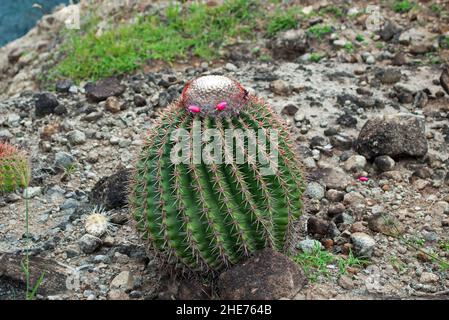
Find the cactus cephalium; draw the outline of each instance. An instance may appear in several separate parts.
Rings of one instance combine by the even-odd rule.
[[[7,143],[0,143],[0,193],[3,192],[5,193],[10,192],[22,187],[26,187],[28,185],[30,172],[29,171],[29,164],[27,159],[23,152],[20,151],[16,148]]]
[[[214,270],[234,264],[254,251],[268,246],[280,251],[286,251],[293,221],[301,214],[303,183],[300,164],[295,155],[290,137],[281,120],[266,103],[247,92],[237,81],[221,76],[204,76],[187,83],[180,99],[172,104],[161,116],[157,124],[152,128],[135,166],[130,200],[137,227],[154,248],[168,256],[175,257],[192,268]],[[200,142],[202,161],[194,162],[196,125],[204,135],[207,129],[214,129],[218,140],[227,142],[226,134],[240,130],[246,134],[242,144],[231,138],[232,145],[224,143],[218,145],[226,160],[213,162],[205,151],[206,141]],[[178,129],[184,129],[185,135],[193,143],[187,147],[187,161],[172,161],[179,138],[172,138]],[[239,150],[245,157],[243,163],[236,161]],[[256,139],[250,132],[267,137],[265,141]],[[267,164],[276,169],[270,173],[264,173]],[[255,145],[258,152],[252,152]]]

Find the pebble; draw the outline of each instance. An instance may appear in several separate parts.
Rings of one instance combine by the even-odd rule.
[[[311,182],[309,183],[308,184],[305,193],[308,196],[313,199],[321,200],[324,197],[325,193],[325,188],[320,184],[316,182]]]
[[[55,154],[55,158],[54,162],[53,167],[58,168],[66,169],[67,168],[74,163],[75,160],[73,156],[65,152],[58,152]]]
[[[121,111],[122,104],[118,97],[113,96],[107,98],[105,104],[105,109],[110,112],[113,113],[117,113]]]
[[[395,161],[389,156],[385,155],[381,156],[379,156],[375,158],[374,163],[377,169],[382,172],[389,171],[393,169],[395,165]]]
[[[133,289],[133,276],[130,271],[123,271],[117,275],[112,281],[110,285],[111,290],[112,289],[119,289],[124,291]]]
[[[428,272],[423,272],[420,277],[419,279],[420,283],[428,284],[431,283],[435,283],[439,281],[439,277],[436,274]]]
[[[364,169],[367,163],[367,162],[366,158],[360,155],[353,155],[346,160],[344,164],[344,167],[346,171],[353,172],[359,171]]]
[[[67,134],[67,138],[69,142],[73,145],[80,145],[85,143],[87,139],[85,133],[79,130],[73,130]]]
[[[306,239],[304,240],[303,240],[298,243],[298,247],[305,253],[309,253],[313,252],[316,248],[322,249],[323,246],[322,245],[319,241],[312,239]]]
[[[102,244],[102,240],[99,238],[89,234],[84,234],[78,242],[78,244],[80,248],[84,253],[89,254],[90,254],[96,251]]]
[[[26,199],[30,199],[35,197],[36,196],[40,195],[42,192],[42,187],[29,187],[25,189],[24,189],[23,193],[23,197]]]
[[[374,247],[376,244],[375,240],[372,237],[365,233],[359,232],[357,232],[352,234],[350,238],[352,243],[354,247],[354,252],[357,256],[362,257],[371,257]]]

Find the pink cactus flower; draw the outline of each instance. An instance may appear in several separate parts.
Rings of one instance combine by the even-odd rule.
[[[228,105],[227,102],[223,101],[223,102],[217,104],[216,107],[217,110],[220,111],[224,110]]]
[[[199,106],[194,105],[190,105],[188,108],[189,111],[193,113],[199,113],[201,110]]]
[[[369,181],[369,178],[365,176],[362,176],[357,179],[361,182],[365,182]]]

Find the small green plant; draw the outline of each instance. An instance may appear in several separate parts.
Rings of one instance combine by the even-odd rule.
[[[449,240],[444,240],[439,242],[439,247],[446,252],[449,252]]]
[[[325,250],[322,250],[318,243],[310,252],[302,252],[293,257],[293,260],[301,266],[310,281],[315,282],[319,279],[320,276],[328,277],[332,274],[329,270],[329,265],[338,265],[338,274],[343,275],[347,274],[349,268],[363,268],[371,262],[367,259],[355,257],[351,250],[347,257],[334,255]]]
[[[259,57],[260,61],[267,62],[271,61],[274,59],[268,54],[263,54]]]
[[[6,193],[14,191],[19,188],[23,188],[28,185],[29,177],[30,174],[28,160],[25,155],[16,148],[7,143],[0,143],[0,193]]]
[[[439,42],[441,47],[444,49],[449,49],[449,36],[443,36]]]
[[[320,39],[324,37],[324,36],[333,32],[333,30],[331,26],[327,25],[323,25],[319,24],[320,25],[315,25],[310,27],[307,31],[309,35],[310,36],[314,38]]]
[[[330,272],[328,267],[335,262],[335,258],[332,254],[325,250],[322,250],[318,244],[309,252],[305,252],[299,253],[292,259],[301,266],[306,275],[310,281],[315,282],[319,279],[320,276],[328,277],[330,276]]]
[[[442,11],[441,5],[440,7],[438,4],[432,3],[434,4],[431,4],[430,8],[432,12],[438,16],[440,16]]]
[[[344,49],[347,51],[345,52],[352,53],[355,51],[354,46],[352,42],[348,42],[344,45]]]
[[[440,57],[434,53],[427,53],[426,56],[429,60],[429,63],[433,65],[437,65],[442,63],[442,61]]]
[[[38,290],[44,278],[44,274],[43,272],[34,285],[31,284],[31,279],[29,259],[30,238],[29,225],[29,206],[28,193],[27,193],[30,180],[30,171],[29,162],[25,154],[9,144],[5,143],[0,143],[0,193],[8,193],[20,188],[24,188],[25,208],[25,230],[26,244],[25,255],[21,263],[21,267],[25,277],[26,293],[25,300],[31,300],[35,299]]]
[[[359,258],[354,255],[351,249],[347,257],[338,257],[337,260],[340,274],[346,274],[348,269],[348,268],[352,267],[353,268],[360,268],[364,267],[370,263],[369,259],[363,258]]]
[[[390,263],[395,270],[400,274],[402,274],[406,272],[407,271],[407,267],[405,263],[403,263],[400,259],[395,256],[391,256],[390,259]]]
[[[332,5],[330,5],[319,10],[319,14],[322,15],[326,14],[330,14],[337,18],[341,18],[343,15],[343,11],[339,7]]]
[[[320,62],[320,61],[324,56],[323,54],[319,53],[311,53],[309,57],[309,61],[316,63]]]
[[[285,10],[276,10],[275,15],[271,16],[267,28],[267,36],[271,37],[275,36],[278,32],[286,30],[293,29],[297,28],[299,19],[299,14],[302,10],[298,7],[292,7]]]
[[[379,42],[378,41],[375,45],[378,50],[379,48],[379,50],[383,48],[384,44],[383,46],[383,43]]]
[[[358,42],[363,42],[365,39],[363,35],[358,34],[357,36],[356,34],[355,40]]]
[[[410,11],[414,6],[414,4],[408,0],[403,0],[399,1],[395,1],[393,5],[393,10],[398,13],[404,13]]]
[[[421,238],[417,236],[413,236],[409,237],[408,241],[412,244],[419,247],[423,247],[425,243],[425,239]]]

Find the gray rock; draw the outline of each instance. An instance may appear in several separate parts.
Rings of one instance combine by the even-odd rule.
[[[352,148],[353,142],[352,138],[348,136],[341,134],[334,134],[336,135],[332,135],[329,139],[330,144],[334,147],[340,150],[348,150]]]
[[[220,298],[228,300],[238,300],[242,299],[255,300],[266,300],[286,298],[293,298],[304,286],[307,282],[307,279],[298,265],[287,257],[282,254],[268,248],[256,253],[255,255],[244,262],[233,267],[219,276],[218,284],[220,291]]]
[[[395,24],[391,21],[389,20],[385,22],[381,30],[380,31],[380,35],[383,41],[390,41],[395,35],[399,34],[400,30],[400,28]]]
[[[24,189],[23,193],[23,197],[26,199],[30,199],[36,196],[41,194],[42,192],[42,188],[40,187],[29,187],[25,189]]]
[[[56,82],[56,91],[61,93],[65,93],[69,92],[70,89],[74,84],[72,80],[63,79],[65,80],[60,80]]]
[[[79,239],[78,244],[80,248],[84,253],[89,254],[90,254],[96,251],[102,244],[102,242],[100,238],[94,236],[89,234],[85,234]]]
[[[74,145],[78,145],[83,144],[86,142],[86,136],[84,132],[77,130],[73,130],[67,134],[67,138],[70,143]]]
[[[313,182],[308,183],[305,193],[307,196],[313,199],[321,200],[324,197],[325,193],[325,189],[320,183],[312,181]]]
[[[291,94],[292,90],[291,86],[286,82],[280,79],[276,80],[274,80],[270,85],[271,91],[276,94],[284,96],[287,96]]]
[[[327,167],[314,170],[310,172],[310,178],[315,181],[319,181],[323,183],[328,189],[344,190],[349,183],[350,183],[350,179],[346,173],[342,169],[338,167]]]
[[[359,171],[364,169],[367,163],[366,158],[362,156],[358,155],[353,155],[346,160],[344,164],[344,167],[346,171],[353,172]]]
[[[389,68],[385,69],[380,69],[380,70],[376,72],[375,77],[379,79],[383,84],[393,84],[399,82],[401,79],[402,74],[400,70],[401,69],[392,68]]]
[[[0,130],[0,140],[8,140],[12,138],[13,136],[9,130],[5,129],[4,130]]]
[[[58,107],[59,103],[55,95],[54,95],[50,93],[42,93],[37,95],[37,98],[35,104],[35,115],[38,117],[42,117],[46,115],[53,114],[55,111],[56,107]]]
[[[79,207],[79,203],[76,199],[70,198],[69,198],[60,206],[60,210],[64,210],[75,209]]]
[[[390,157],[386,155],[382,155],[375,158],[374,163],[377,169],[382,172],[389,171],[393,169],[395,165],[395,161]]]
[[[360,257],[371,257],[374,248],[376,244],[375,240],[372,237],[365,233],[361,232],[357,232],[352,234],[350,238],[353,245],[354,250],[354,254]]]
[[[403,114],[397,114],[395,115],[388,115],[368,120],[362,128],[359,134],[356,144],[356,149],[358,153],[363,155],[369,159],[379,155],[388,155],[392,157],[405,156],[413,156],[420,157],[425,155],[428,149],[425,131],[425,124],[423,119],[416,116]]]
[[[345,193],[342,191],[337,190],[333,189],[329,189],[326,193],[326,197],[329,201],[334,202],[338,202],[342,201]]]
[[[112,289],[119,289],[124,291],[132,289],[134,280],[132,273],[129,271],[123,271],[117,275],[112,281],[110,285],[111,290]]]
[[[291,60],[301,56],[305,53],[308,48],[307,41],[307,36],[305,31],[301,29],[291,29],[293,30],[288,30],[277,35],[275,39],[274,39],[268,43],[269,48],[272,50],[274,58],[279,59],[284,59]]]
[[[308,253],[313,252],[317,248],[322,249],[323,246],[322,245],[319,241],[312,239],[307,239],[300,241],[298,244],[298,248],[300,248],[304,253]]]
[[[231,63],[227,63],[225,66],[225,69],[228,71],[237,71],[238,69],[238,67]]]
[[[58,152],[55,154],[55,158],[53,166],[56,168],[61,169],[65,169],[72,165],[73,164],[75,160],[73,156],[65,152]]]

